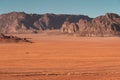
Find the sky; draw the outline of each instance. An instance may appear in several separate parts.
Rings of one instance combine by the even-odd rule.
[[[33,13],[42,14],[48,13],[61,14],[71,14],[84,15],[88,15],[90,17],[96,17],[102,15],[104,15],[106,13],[115,13],[120,15],[120,0],[0,0],[0,14],[6,13],[14,11],[19,12]]]

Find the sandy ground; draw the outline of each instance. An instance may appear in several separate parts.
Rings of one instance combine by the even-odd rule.
[[[118,37],[102,37],[104,38],[98,37],[79,37],[63,35],[56,36],[58,35],[35,34],[20,34],[16,36],[32,38],[31,40],[35,43],[20,43],[16,44],[14,43],[0,44],[0,80],[120,80],[120,38]]]

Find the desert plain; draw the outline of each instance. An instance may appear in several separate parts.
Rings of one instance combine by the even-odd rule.
[[[1,43],[0,46],[0,80],[120,80],[120,38],[118,37],[81,37],[64,35],[60,35],[40,34],[13,34],[22,37],[26,37],[31,38],[31,40],[35,43]]]

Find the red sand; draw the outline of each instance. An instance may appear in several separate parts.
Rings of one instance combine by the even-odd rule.
[[[50,36],[39,34],[26,34],[22,35],[18,35],[16,36],[32,38],[32,42],[36,42],[31,44],[27,43],[23,43],[13,44],[15,43],[0,44],[0,80],[120,80],[120,38],[114,37],[102,37],[80,37],[64,36],[60,35],[58,36],[48,35]]]

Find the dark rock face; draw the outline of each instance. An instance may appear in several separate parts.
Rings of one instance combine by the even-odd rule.
[[[23,12],[13,12],[9,13],[0,15],[0,32],[5,33],[30,33],[43,30],[50,29],[60,29],[61,25],[63,24],[66,19],[68,19],[68,21],[73,22],[78,22],[80,18],[81,19],[85,19],[89,20],[92,19],[87,16],[79,15],[63,15],[47,14],[40,15],[38,14],[27,14]]]
[[[41,30],[52,29],[60,29],[60,28],[64,22],[65,20],[66,22],[66,18],[69,22],[78,22],[80,18],[81,19],[85,19],[89,20],[92,19],[87,16],[79,15],[62,15],[48,14],[43,14],[45,15],[41,15],[43,16],[37,20],[34,24],[36,27],[40,27],[43,29]]]

